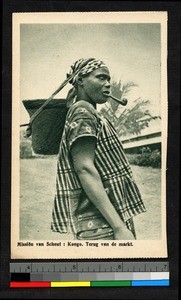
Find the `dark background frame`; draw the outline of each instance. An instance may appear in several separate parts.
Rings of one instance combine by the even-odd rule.
[[[40,0],[1,0],[2,24],[2,99],[1,106],[2,110],[1,119],[1,190],[1,248],[0,252],[1,258],[0,287],[0,298],[36,299],[144,299],[171,299],[173,300],[178,299],[178,289],[179,235],[179,179],[180,171],[179,167],[180,155],[180,67],[180,36],[181,4],[177,1],[81,1]],[[170,276],[171,282],[169,287],[157,287],[91,288],[58,288],[42,289],[32,288],[10,289],[9,286],[10,275],[9,271],[10,255],[10,225],[11,203],[11,108],[12,86],[12,13],[17,12],[67,12],[90,11],[168,11],[168,131],[167,176],[167,227],[168,249],[168,259],[160,259],[160,261],[169,261],[170,265]],[[150,261],[159,261],[159,259],[150,259]],[[140,259],[136,260],[133,261],[141,261]]]

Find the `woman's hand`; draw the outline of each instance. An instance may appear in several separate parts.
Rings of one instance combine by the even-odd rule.
[[[121,227],[115,229],[114,232],[114,239],[117,240],[131,240],[135,239],[135,238],[132,232],[125,226],[121,226]]]

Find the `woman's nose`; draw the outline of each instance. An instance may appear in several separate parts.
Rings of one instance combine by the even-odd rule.
[[[105,85],[107,88],[110,88],[111,85],[109,80],[106,80]]]

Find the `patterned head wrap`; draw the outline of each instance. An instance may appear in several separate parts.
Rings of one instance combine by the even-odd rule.
[[[74,76],[73,77],[69,82],[70,83],[74,86],[76,82],[77,77],[79,76],[88,74],[97,69],[103,67],[107,67],[103,61],[93,58],[89,58],[91,59],[80,59],[75,62],[71,67],[69,73],[67,73],[67,78],[71,77],[74,73],[76,75]]]
[[[46,101],[39,109],[37,109],[35,113],[31,116],[30,121],[28,125],[28,127],[26,131],[26,137],[30,136],[32,132],[31,126],[34,120],[42,111],[52,100],[55,95],[63,89],[68,82],[72,84],[74,87],[68,92],[67,99],[67,107],[70,107],[74,100],[77,94],[77,91],[75,86],[76,80],[77,77],[81,75],[85,75],[97,69],[102,67],[106,67],[106,66],[103,61],[93,58],[89,58],[87,59],[80,59],[75,62],[71,67],[71,68],[68,74],[67,72],[67,77],[64,81],[58,88]],[[23,124],[22,126],[27,126],[27,124]]]

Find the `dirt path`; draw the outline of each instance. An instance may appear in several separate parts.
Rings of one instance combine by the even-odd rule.
[[[21,169],[20,196],[20,238],[27,240],[52,240],[73,239],[72,235],[61,234],[52,232],[50,228],[51,218],[55,188],[56,164],[56,158],[50,158],[22,159],[20,165]],[[135,223],[138,239],[160,239],[161,221],[161,173],[160,169],[155,169],[143,167],[132,166],[133,173],[140,190],[148,212],[135,217]]]

